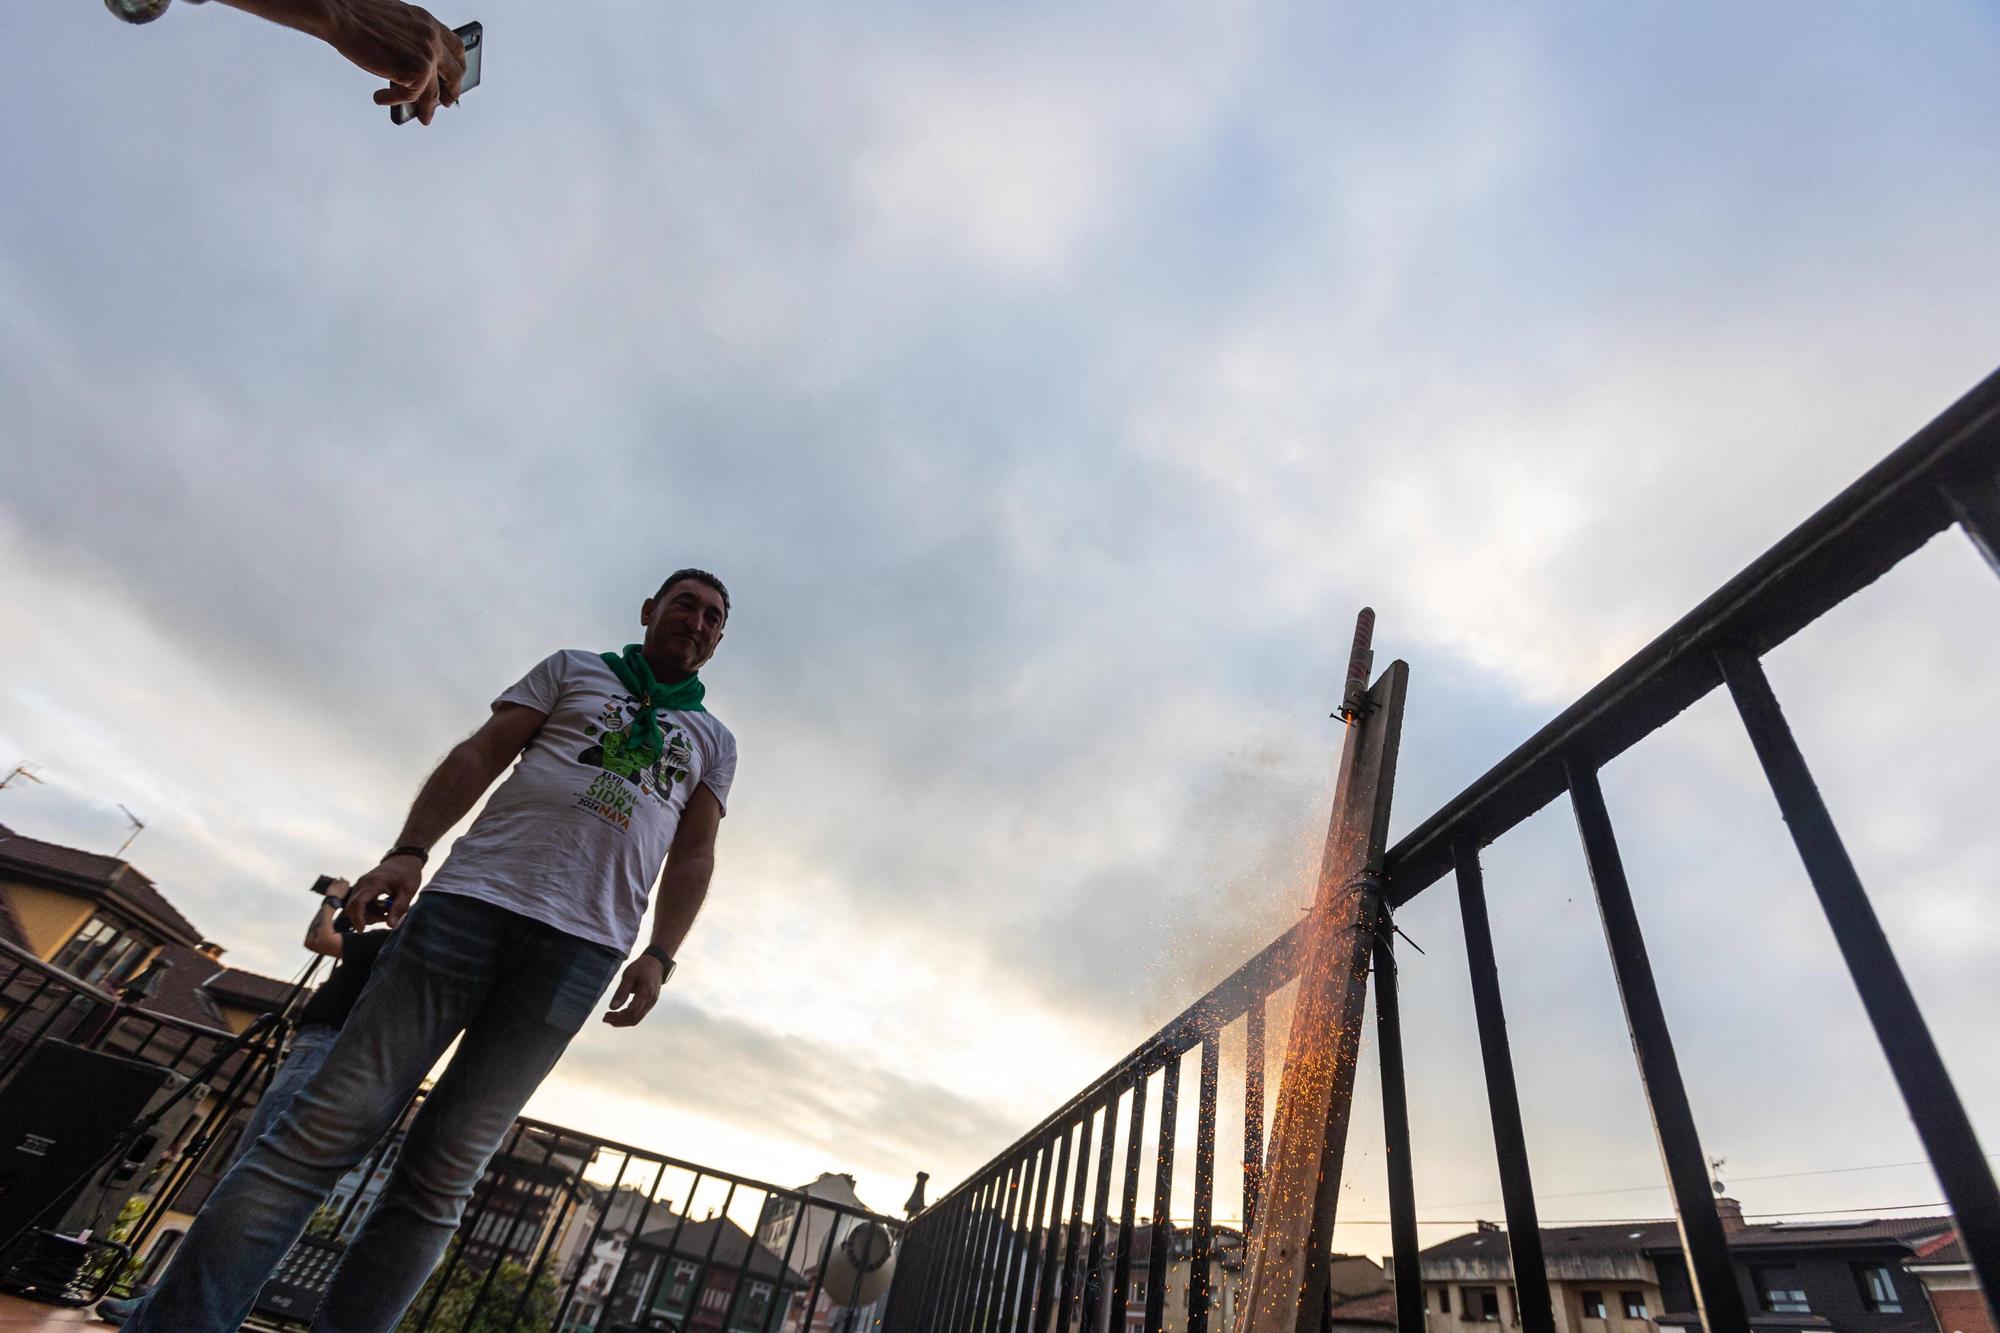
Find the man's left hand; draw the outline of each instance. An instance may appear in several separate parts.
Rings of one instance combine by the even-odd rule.
[[[642,955],[626,966],[609,1008],[602,1018],[605,1023],[619,1028],[637,1025],[657,1003],[664,981],[663,965],[652,956]]]

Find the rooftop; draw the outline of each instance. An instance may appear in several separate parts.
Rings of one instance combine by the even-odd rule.
[[[149,878],[119,858],[81,851],[26,836],[0,824],[0,869],[60,887],[81,889],[110,900],[160,930],[176,942],[192,945],[202,942],[203,934],[162,896]]]

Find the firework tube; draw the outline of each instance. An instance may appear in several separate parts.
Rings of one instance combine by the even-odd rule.
[[[1351,719],[1361,711],[1368,686],[1369,673],[1372,663],[1372,635],[1375,623],[1375,613],[1371,607],[1364,607],[1358,615],[1344,689],[1341,713],[1343,717]]]

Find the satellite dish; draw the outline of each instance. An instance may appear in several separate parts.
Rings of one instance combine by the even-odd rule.
[[[888,1289],[894,1268],[894,1243],[887,1230],[877,1222],[864,1221],[836,1243],[827,1261],[822,1286],[823,1293],[832,1304],[853,1307],[866,1306],[880,1297]]]

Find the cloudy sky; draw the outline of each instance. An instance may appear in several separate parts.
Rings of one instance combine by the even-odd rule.
[[[1326,818],[1336,685],[1355,608],[1379,608],[1378,654],[1413,664],[1397,830],[1409,827],[2000,362],[2000,18],[1978,3],[1551,6],[1207,5],[549,6],[438,10],[487,25],[487,83],[431,128],[392,128],[362,76],[313,43],[213,5],[128,29],[88,0],[14,0],[0,18],[0,764],[40,762],[48,785],[0,791],[0,820],[29,834],[112,851],[129,805],[149,822],[131,856],[238,964],[291,974],[315,874],[359,872],[393,837],[415,784],[502,688],[553,647],[619,647],[662,572],[692,562],[727,578],[737,610],[707,680],[743,754],[714,889],[664,1006],[637,1031],[586,1033],[532,1108],[566,1122],[781,1182],[846,1169],[878,1209],[898,1206],[916,1169],[953,1183],[1297,917]],[[1889,1207],[1941,1198],[1898,1099],[1727,701],[1710,699],[1605,774],[1705,1142],[1751,1211]],[[1954,532],[1774,656],[1770,667],[1988,1147],[2000,1146],[2000,921],[1990,739],[2000,724],[2000,587]],[[1568,811],[1557,805],[1491,851],[1488,884],[1544,1217],[1660,1216],[1659,1167]],[[1403,919],[1426,953],[1404,965],[1420,1203],[1436,1239],[1499,1209],[1455,902],[1429,893]],[[1386,1248],[1376,1084],[1363,1073],[1342,1245]]]

